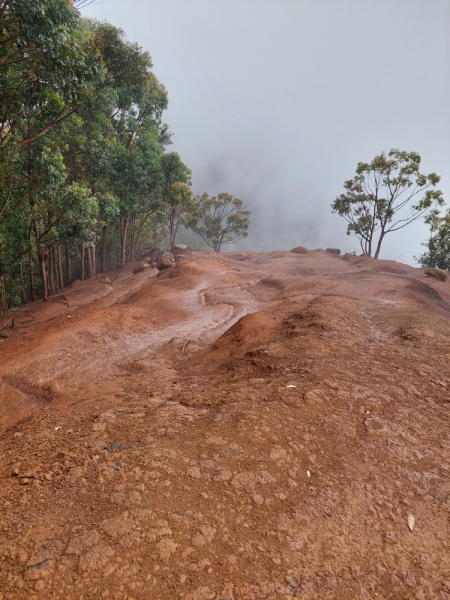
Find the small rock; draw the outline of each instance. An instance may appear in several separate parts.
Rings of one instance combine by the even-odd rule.
[[[122,450],[126,448],[126,445],[123,444],[119,442],[114,442],[107,447],[107,451],[110,452],[118,451]]]
[[[228,583],[224,588],[217,598],[217,600],[234,600],[234,586],[232,583]]]
[[[303,546],[303,542],[297,538],[296,538],[292,536],[287,536],[286,539],[287,542],[290,550],[300,550]]]
[[[177,547],[177,545],[169,539],[163,538],[156,546],[156,547],[162,560],[168,560],[175,551]]]
[[[272,448],[270,452],[270,459],[274,460],[278,460],[283,459],[286,457],[287,453],[285,449],[279,448]]]
[[[415,524],[415,518],[412,514],[410,515],[409,515],[407,520],[408,526],[411,532],[412,531],[413,531]]]
[[[199,467],[193,466],[195,467],[190,467],[187,471],[187,473],[190,477],[195,478],[201,478],[202,476]]]
[[[80,555],[87,550],[93,546],[97,545],[101,540],[99,533],[95,530],[91,530],[83,534],[78,535],[71,538],[67,547],[65,554],[70,555]]]
[[[101,544],[97,546],[94,546],[84,554],[80,556],[78,568],[80,574],[89,571],[97,570],[105,568],[110,561],[110,557],[114,556],[114,550],[109,546]]]
[[[340,249],[332,248],[326,248],[326,252],[337,255],[340,255],[341,253]]]
[[[214,594],[208,586],[201,586],[194,591],[192,598],[192,600],[213,600],[214,596]]]
[[[291,252],[301,254],[307,254],[307,252],[308,252],[306,248],[302,246],[299,246],[292,249],[291,248]]]
[[[104,577],[108,577],[109,576],[115,571],[116,567],[114,564],[110,564],[108,565],[107,565],[104,573]]]
[[[256,494],[252,496],[254,502],[258,505],[262,505],[264,502],[264,500],[262,496],[258,494]]]
[[[206,525],[205,525],[201,527],[201,531],[206,540],[206,541],[210,542],[214,539],[217,529]]]
[[[230,480],[232,476],[232,472],[228,469],[224,467],[216,467],[215,472],[216,470],[217,474],[213,479],[217,482],[222,481],[226,481]]]
[[[73,433],[73,429],[70,429],[66,431],[66,434],[70,434],[69,435]]]

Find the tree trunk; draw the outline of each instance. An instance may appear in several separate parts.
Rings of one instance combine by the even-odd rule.
[[[106,273],[106,266],[107,244],[107,240],[108,226],[106,223],[102,231],[102,243],[101,260],[101,264],[100,269],[102,273]]]
[[[53,246],[51,251],[52,269],[52,275],[53,287],[55,293],[59,290],[58,276],[58,272],[56,256],[56,251],[55,246]]]
[[[118,245],[117,252],[117,268],[121,267],[120,266],[121,246],[121,225],[120,220],[117,225],[117,241]]]
[[[92,248],[92,262],[93,276],[95,277],[97,273],[97,241],[96,239]]]
[[[134,215],[132,218],[132,223],[131,242],[131,251],[130,260],[132,261],[134,260],[134,256],[135,248],[134,249],[135,241],[135,226],[136,218]]]
[[[43,291],[43,301],[46,301],[48,298],[48,293],[47,280],[45,264],[45,256],[39,243],[37,247],[37,251],[39,266],[39,270],[42,283]]]
[[[381,248],[382,242],[384,238],[385,234],[383,230],[380,234],[380,238],[379,238],[376,251],[374,257],[374,259],[378,259]]]
[[[31,300],[35,302],[34,283],[33,262],[32,257],[32,251],[30,246],[29,253],[29,266],[30,286],[30,290]]]
[[[175,238],[176,234],[175,229],[175,215],[174,213],[175,209],[172,209],[169,221],[169,237],[171,249],[171,251],[174,255],[175,251]]]
[[[5,275],[0,276],[0,311],[3,312],[7,311],[8,307],[6,298],[5,289]]]
[[[61,290],[64,286],[64,283],[62,267],[62,260],[60,243],[58,241],[57,248],[58,269],[59,273],[59,284]]]
[[[22,303],[27,303],[28,300],[24,283],[23,274],[23,267],[22,260],[21,258],[20,265],[20,270],[21,290],[21,299]]]
[[[55,292],[54,285],[53,271],[52,256],[52,250],[48,251],[47,249],[47,263],[48,286],[49,294],[51,295]]]
[[[66,271],[66,286],[70,285],[71,278],[70,271],[70,256],[67,244],[66,242],[65,247],[65,251]]]
[[[85,252],[84,243],[82,243],[81,246],[81,280],[84,281],[85,279]]]
[[[126,244],[128,224],[129,222],[129,216],[125,217],[121,217],[120,222],[121,220],[121,248],[120,267],[123,267],[126,261]]]
[[[86,250],[87,258],[88,275],[88,279],[91,279],[93,275],[92,270],[92,248],[91,246],[87,246]]]

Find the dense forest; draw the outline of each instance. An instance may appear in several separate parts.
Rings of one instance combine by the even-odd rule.
[[[123,31],[107,23],[81,18],[81,4],[66,0],[0,0],[0,311],[31,300],[48,297],[77,279],[85,279],[122,266],[168,238],[173,249],[179,226],[190,227],[214,250],[247,235],[249,211],[244,211],[242,201],[229,194],[192,196],[191,172],[177,153],[168,151],[172,135],[161,117],[169,101],[166,90],[153,73],[151,56],[137,44],[128,41]]]

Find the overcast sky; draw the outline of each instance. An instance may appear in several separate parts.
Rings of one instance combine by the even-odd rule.
[[[346,222],[330,211],[330,204],[343,190],[342,183],[353,176],[358,161],[370,161],[376,154],[394,148],[421,153],[424,172],[435,172],[442,177],[440,186],[450,206],[450,1],[444,0],[99,0],[82,11],[84,15],[106,20],[123,29],[130,40],[136,41],[152,55],[155,74],[169,91],[169,108],[164,117],[173,133],[173,147],[193,172],[193,191],[214,194],[225,191],[241,198],[252,212],[249,237],[238,244],[240,248],[256,250],[287,249],[300,244],[310,248],[337,247],[345,251],[359,250],[357,239],[346,236]],[[429,232],[423,223],[416,223],[386,239],[381,258],[394,258],[412,264]]]

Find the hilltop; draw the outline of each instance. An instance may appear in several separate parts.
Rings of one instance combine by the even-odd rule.
[[[51,299],[28,304],[2,318],[0,349],[0,599],[228,600],[306,598],[450,598],[449,520],[450,502],[450,283],[425,276],[424,271],[400,263],[312,251],[302,254],[275,252],[194,253],[163,272],[131,263],[116,272],[73,284]]]

